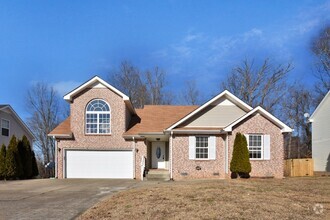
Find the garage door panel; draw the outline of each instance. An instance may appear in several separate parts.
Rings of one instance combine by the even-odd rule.
[[[132,151],[88,151],[66,150],[66,177],[69,178],[133,178],[133,155]]]

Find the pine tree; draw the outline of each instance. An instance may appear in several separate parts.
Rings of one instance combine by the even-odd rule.
[[[17,178],[19,174],[18,170],[18,166],[16,158],[17,148],[17,141],[15,136],[13,135],[8,146],[8,148],[6,156],[6,165],[7,177],[11,179],[13,179]]]
[[[6,179],[7,175],[6,174],[6,146],[3,144],[0,151],[0,179]]]
[[[38,176],[39,174],[37,163],[34,151],[31,152],[32,158],[32,177]]]
[[[32,176],[32,151],[30,143],[26,136],[24,135],[22,139],[22,142],[25,154],[25,158],[23,163],[23,167],[24,173],[26,178],[31,178]]]
[[[245,136],[240,133],[237,133],[235,139],[234,143],[232,159],[230,165],[230,169],[232,173],[238,173],[243,177],[249,177],[248,173],[252,172],[251,171],[251,165],[249,159],[249,152],[247,146],[247,141],[245,137]]]
[[[18,140],[17,147],[17,153],[16,158],[18,166],[19,174],[18,174],[20,179],[25,179],[26,177],[24,170],[26,158],[26,155],[25,148],[24,148],[22,140]]]

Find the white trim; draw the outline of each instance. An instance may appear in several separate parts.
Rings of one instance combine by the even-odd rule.
[[[133,153],[133,179],[136,179],[136,169],[135,171],[136,167],[136,144],[134,136],[132,139],[133,139],[133,151],[132,149]],[[143,180],[143,179],[144,178],[140,179]]]
[[[251,107],[235,96],[231,93],[228,91],[226,90],[224,91],[207,102],[201,106],[196,109],[192,112],[177,122],[165,130],[167,130],[167,131],[171,130],[180,124],[187,120],[201,111],[217,100],[224,96],[225,96],[231,101],[239,107],[246,111],[248,111],[252,110],[252,107]]]
[[[227,174],[229,173],[228,169],[229,171],[228,167],[229,169],[229,164],[228,160],[229,160],[228,154],[229,156],[228,149],[228,133],[226,133],[226,137],[224,141],[225,143],[225,173]]]
[[[309,122],[313,122],[314,121],[313,119],[315,115],[319,110],[327,98],[330,97],[330,89],[328,92],[317,107],[314,111],[312,115],[310,116],[309,121]]]
[[[94,77],[83,84],[70,92],[64,96],[64,100],[71,102],[74,96],[83,90],[91,87],[96,83],[98,82],[102,84],[109,89],[117,94],[122,97],[125,102],[130,110],[135,114],[136,114],[135,110],[131,102],[130,101],[129,97],[111,85],[99,77],[97,76]]]
[[[73,134],[71,133],[69,134],[49,134],[46,136],[50,137],[54,137],[57,138],[55,137],[60,138],[72,138]]]
[[[198,134],[196,135],[201,134],[221,134],[225,132],[223,132],[219,129],[220,130],[174,130],[170,131],[178,134]]]
[[[261,107],[259,106],[258,106],[251,111],[240,118],[229,125],[225,128],[224,127],[224,131],[229,132],[231,132],[234,126],[236,125],[248,117],[256,112],[258,112],[260,113],[275,124],[281,128],[281,131],[282,133],[287,132],[292,132],[293,130],[293,129],[289,127],[282,122],[274,116],[272,115]]]
[[[3,128],[8,129],[8,137],[10,137],[10,120],[3,118],[1,118],[1,136],[5,136],[6,135],[2,135],[2,130]],[[3,121],[7,121],[8,123],[8,128],[3,127],[2,122]]]
[[[33,133],[29,128],[18,115],[15,111],[10,105],[6,105],[6,106],[0,109],[1,110],[5,110],[3,109],[9,108],[11,112],[12,112],[14,116],[23,127],[32,140],[32,142],[35,140],[35,137]],[[30,143],[32,147],[33,143],[32,143]]]
[[[173,132],[171,132],[170,137],[170,178],[172,181],[173,177],[173,148],[172,150],[173,146]]]
[[[216,136],[213,135],[208,137],[208,159],[212,160],[216,160],[217,158],[217,151],[216,147],[217,145]]]
[[[260,145],[261,149],[260,151],[261,153],[261,158],[249,158],[250,160],[257,161],[264,160],[264,134],[256,133],[247,133],[249,134],[244,134],[245,138],[246,136],[247,141],[247,145],[249,153],[250,153],[249,138],[251,136],[261,136],[261,147]],[[252,150],[255,152],[258,150]]]
[[[107,135],[111,134],[112,116],[111,108],[108,102],[103,99],[97,98],[98,99],[93,99],[88,102],[85,108],[85,120],[84,124],[85,130],[85,134],[90,135]],[[108,105],[109,111],[88,111],[87,109],[90,103],[96,100],[100,100],[104,102]],[[97,124],[96,122],[97,128],[97,133],[88,133],[87,130],[87,114],[97,114]],[[100,126],[99,119],[99,115],[101,114],[109,114],[109,133],[99,133],[99,124]],[[90,123],[88,124],[92,124],[94,123]],[[105,123],[100,123],[103,124]]]

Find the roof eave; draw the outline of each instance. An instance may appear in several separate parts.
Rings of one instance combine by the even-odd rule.
[[[73,137],[73,133],[69,133],[71,134],[50,134],[46,135],[49,137],[58,138],[72,138]]]
[[[36,139],[33,133],[30,129],[25,123],[19,116],[15,111],[10,105],[6,105],[5,107],[1,108],[1,110],[8,108],[9,108],[9,109],[13,114],[14,116],[23,127],[23,128],[31,138],[33,140],[35,140]]]
[[[318,111],[319,109],[323,104],[327,98],[329,95],[330,97],[330,89],[328,92],[321,101],[312,114],[309,119],[310,122],[313,122],[313,119],[315,115]]]
[[[246,114],[244,115],[240,118],[226,127],[225,129],[224,127],[224,131],[229,132],[231,132],[233,127],[239,123],[246,118],[253,114],[257,112],[260,113],[269,120],[273,122],[276,125],[281,128],[281,132],[284,133],[293,132],[293,129],[286,125],[274,116],[272,115],[261,107],[259,106],[257,107]]]
[[[98,76],[94,76],[94,77],[84,83],[70,92],[63,96],[64,100],[69,101],[67,102],[72,102],[74,96],[84,89],[87,88],[97,82],[101,83],[103,85],[121,97],[122,97],[125,103],[129,109],[133,114],[136,114],[136,112],[131,102],[129,97],[120,91],[116,88],[105,81],[99,77]]]
[[[182,123],[190,118],[204,109],[212,103],[224,96],[226,96],[237,105],[246,111],[251,111],[253,108],[228,91],[229,90],[224,90],[223,92],[211,99],[207,102],[190,113],[180,120],[173,124],[165,130],[171,130]]]

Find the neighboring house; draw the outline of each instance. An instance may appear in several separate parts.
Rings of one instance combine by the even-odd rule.
[[[32,131],[31,133],[31,131],[17,114],[14,110],[10,105],[5,105],[1,104],[0,107],[1,132],[0,139],[0,148],[2,144],[5,144],[8,148],[8,145],[12,136],[14,135],[19,139],[23,139],[21,138],[25,135],[28,139],[30,142],[32,146],[34,138]]]
[[[225,178],[229,176],[229,169],[235,136],[238,131],[245,134],[248,140],[252,169],[251,175],[261,177],[265,176],[283,178],[284,139],[283,135],[293,130],[259,106],[254,109],[226,90],[201,106],[146,105],[143,109],[134,109],[128,97],[105,81],[96,76],[64,96],[64,99],[70,103],[70,117],[64,121],[48,135],[56,138],[56,151],[57,155],[56,168],[58,178],[131,178],[142,179],[144,170],[154,169],[165,170],[171,179],[194,178]]]
[[[312,157],[314,161],[314,171],[320,171],[324,172],[325,171],[330,172],[330,90],[320,103],[314,112],[311,116],[309,120],[312,124]]]

